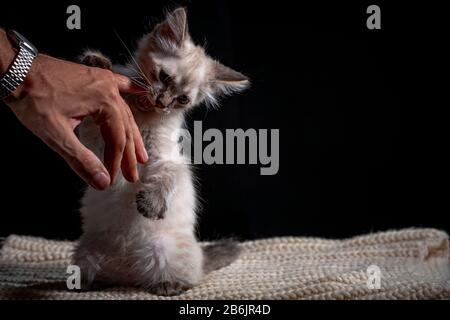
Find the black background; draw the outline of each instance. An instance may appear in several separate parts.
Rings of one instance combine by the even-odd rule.
[[[398,7],[378,2],[348,4],[344,1],[296,5],[289,1],[254,2],[234,1],[129,1],[124,2],[82,1],[41,1],[25,5],[21,2],[3,1],[0,7],[0,25],[17,29],[43,51],[55,56],[73,60],[86,48],[98,48],[121,63],[126,53],[115,32],[132,48],[142,34],[150,29],[150,23],[162,18],[165,10],[181,5],[187,6],[191,34],[198,44],[206,43],[207,52],[224,63],[248,75],[252,81],[252,88],[241,95],[225,99],[220,110],[207,111],[203,107],[191,115],[188,122],[203,120],[203,128],[255,128],[280,129],[280,170],[276,176],[260,176],[258,165],[199,165],[196,170],[201,182],[202,209],[199,231],[202,240],[232,235],[245,239],[284,235],[344,237],[367,232],[404,227],[435,227],[450,231],[444,178],[446,146],[444,141],[445,119],[434,107],[444,108],[445,103],[433,104],[430,99],[434,93],[424,88],[440,71],[441,47],[448,38],[442,30],[432,25],[435,19],[426,11],[439,12],[439,7],[401,3]],[[1,171],[2,177],[0,236],[16,233],[75,240],[80,234],[80,221],[77,209],[84,185],[61,159],[22,126],[4,104],[0,106]],[[382,12],[382,30],[366,29],[366,9],[369,4],[379,4]],[[80,4],[82,30],[66,29],[66,7],[71,4]],[[424,76],[430,70],[433,77]]]

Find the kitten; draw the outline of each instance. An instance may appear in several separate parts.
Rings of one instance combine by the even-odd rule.
[[[186,12],[182,7],[167,15],[166,20],[156,26],[152,32],[142,38],[133,59],[135,63],[122,67],[120,71],[136,81],[146,90],[143,94],[126,97],[142,134],[149,156],[148,163],[139,167],[140,181],[134,184],[128,182],[120,175],[114,184],[107,191],[97,191],[89,186],[82,201],[83,234],[75,251],[73,262],[81,268],[83,289],[89,289],[95,283],[144,287],[157,295],[176,295],[199,283],[208,272],[230,264],[238,256],[239,250],[237,243],[224,240],[201,247],[195,237],[196,215],[196,199],[191,169],[179,151],[177,131],[183,126],[185,113],[203,102],[216,105],[218,96],[245,89],[249,83],[247,77],[223,65],[209,57],[202,48],[194,44],[188,32]],[[91,119],[85,119],[80,127],[80,139],[101,158],[104,148],[100,133]],[[87,52],[82,60],[87,64],[104,68],[111,68],[112,64],[107,58],[99,53]]]

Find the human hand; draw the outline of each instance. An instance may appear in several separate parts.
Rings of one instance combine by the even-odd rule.
[[[121,167],[124,176],[128,181],[135,182],[139,179],[137,168],[137,162],[144,163],[149,159],[143,143],[141,135],[128,106],[122,98],[119,92],[132,92],[133,88],[128,78],[103,69],[90,67],[54,58],[44,55],[39,55],[34,61],[31,69],[25,80],[6,101],[19,120],[29,129],[55,151],[61,155],[78,175],[95,188],[103,190],[107,188],[115,179]],[[100,126],[101,133],[105,142],[104,165],[91,150],[87,148],[79,141],[74,132],[75,127],[87,116],[92,116],[96,124]]]

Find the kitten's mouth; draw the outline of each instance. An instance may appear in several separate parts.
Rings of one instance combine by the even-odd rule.
[[[136,99],[138,107],[141,111],[151,111],[151,110],[155,111],[159,113],[164,113],[169,114],[172,110],[172,108],[168,107],[166,107],[158,103],[153,103],[148,95],[141,95]]]
[[[155,107],[156,106],[152,104],[148,96],[146,95],[140,95],[139,97],[138,95],[137,101],[138,107],[143,111],[149,111]]]

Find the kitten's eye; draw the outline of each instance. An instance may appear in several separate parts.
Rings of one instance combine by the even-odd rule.
[[[163,83],[165,84],[171,80],[171,78],[162,68],[159,73],[159,80]]]
[[[186,95],[180,95],[179,97],[178,95],[177,101],[181,104],[185,105],[189,103],[190,101],[188,96]]]

